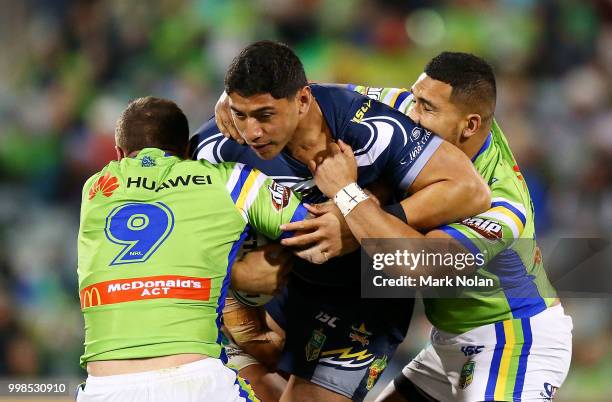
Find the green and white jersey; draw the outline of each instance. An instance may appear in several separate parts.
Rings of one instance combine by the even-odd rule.
[[[135,157],[112,162],[86,182],[83,191],[78,242],[78,272],[80,299],[85,322],[85,351],[80,364],[98,360],[144,358],[184,353],[199,353],[223,359],[220,330],[222,309],[230,279],[230,270],[240,246],[251,226],[272,240],[291,235],[280,231],[280,224],[303,219],[307,212],[300,201],[289,189],[276,183],[259,171],[238,163],[211,164],[205,161],[191,161],[165,155],[161,149],[146,148]]]
[[[476,169],[489,185],[492,196],[491,208],[483,213],[439,228],[460,242],[471,253],[484,255],[485,265],[476,271],[479,277],[493,279],[495,286],[486,291],[461,291],[455,299],[429,298],[424,300],[426,314],[431,323],[441,330],[452,333],[462,333],[480,326],[510,319],[531,317],[549,307],[555,300],[556,294],[546,275],[535,239],[534,212],[528,189],[505,137],[495,120],[492,129],[483,146],[472,160]],[[358,87],[352,89],[398,108],[407,115],[412,99],[411,93],[407,89]]]

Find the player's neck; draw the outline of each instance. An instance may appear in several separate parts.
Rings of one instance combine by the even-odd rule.
[[[315,156],[323,152],[327,149],[327,145],[332,141],[330,131],[318,103],[314,99],[307,113],[300,122],[292,139],[286,147],[291,156],[304,163],[308,163],[308,161],[313,160]]]
[[[490,132],[490,127],[481,130],[477,133],[472,136],[466,141],[462,144],[458,147],[471,159],[473,159],[481,149],[485,143]]]

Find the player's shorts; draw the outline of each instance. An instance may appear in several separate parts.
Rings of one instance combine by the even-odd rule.
[[[414,299],[398,300],[377,300],[361,299],[358,287],[350,291],[315,285],[305,282],[294,275],[283,292],[266,305],[266,310],[276,322],[286,333],[285,346],[280,358],[278,368],[285,372],[310,381],[322,387],[360,402],[374,385],[398,346],[403,340],[407,331],[414,305]]]
[[[561,305],[556,305],[530,318],[509,320],[479,327],[459,335],[446,333],[433,328],[431,334],[431,344],[421,351],[404,369],[395,381],[396,387],[400,393],[401,375],[405,376],[415,385],[438,401],[550,401],[567,376],[570,364],[572,349],[572,319],[565,314]]]
[[[248,383],[237,376],[236,372],[224,366],[220,359],[208,358],[199,361],[170,368],[138,373],[97,377],[89,375],[84,386],[79,388],[77,395],[76,402],[138,402],[160,402],[173,401],[196,402],[235,402],[258,401]]]

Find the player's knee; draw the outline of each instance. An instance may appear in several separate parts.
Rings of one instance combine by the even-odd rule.
[[[239,371],[239,375],[249,382],[255,393],[258,398],[264,401],[279,401],[282,394],[286,386],[286,380],[276,373],[271,371],[261,364],[256,364],[245,367]]]
[[[381,399],[377,399],[377,402],[381,401],[388,402],[437,402],[437,400],[418,387],[408,378],[400,372],[394,379],[392,383],[389,384],[393,389],[389,396]]]
[[[345,396],[326,389],[307,380],[292,375],[282,396],[280,402],[308,402],[315,401],[338,402],[349,402],[352,400]]]

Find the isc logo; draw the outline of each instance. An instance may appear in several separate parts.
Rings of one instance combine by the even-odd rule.
[[[331,316],[322,311],[320,311],[315,318],[316,319],[323,323],[327,323],[330,327],[335,328],[336,328],[335,322],[340,319],[337,317]]]
[[[479,345],[481,346],[465,346],[461,347],[461,351],[463,352],[465,356],[471,356],[480,353],[484,347],[484,345]]]

